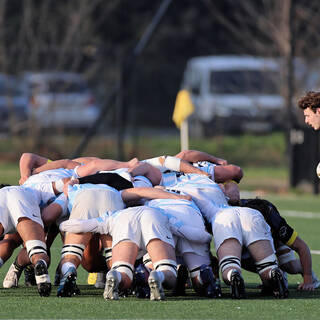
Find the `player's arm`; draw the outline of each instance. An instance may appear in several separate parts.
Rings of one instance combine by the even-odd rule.
[[[128,171],[133,177],[136,176],[144,176],[150,180],[153,186],[158,185],[160,184],[162,177],[161,171],[159,169],[152,165],[146,162],[138,162],[138,163],[129,169]]]
[[[227,160],[220,158],[216,157],[205,152],[194,150],[184,150],[174,156],[176,157],[186,161],[189,162],[209,161],[209,162],[220,165],[226,165],[228,164]]]
[[[26,181],[28,177],[32,175],[32,171],[33,169],[41,166],[47,163],[49,159],[33,153],[23,153],[20,158],[19,164],[20,174],[20,178],[19,183],[20,185],[24,183]]]
[[[122,191],[121,190],[121,195],[124,202],[135,202],[140,200],[141,199],[178,199],[191,200],[191,197],[186,195],[182,195],[165,191],[165,190],[158,188],[129,188],[131,189],[126,189]]]
[[[296,236],[296,237],[292,244],[287,244],[291,248],[295,251],[296,251],[299,257],[302,268],[303,283],[299,284],[298,289],[299,290],[314,290],[314,288],[312,278],[312,260],[310,250],[308,246],[300,237]]]
[[[180,170],[178,171],[185,173],[193,173],[203,175],[209,176],[209,174],[194,166],[188,162],[184,160],[181,160],[180,163]]]
[[[82,166],[78,168],[77,172],[80,177],[82,177],[94,174],[100,171],[107,171],[114,170],[122,168],[130,168],[134,166],[139,162],[137,158],[134,158],[129,161],[126,162],[109,159],[102,159],[96,158],[86,163]]]
[[[167,156],[162,156],[153,158],[145,160],[144,159],[144,163],[147,163],[158,169],[162,172],[164,172],[168,170],[186,173],[192,173],[209,176],[207,175],[209,174],[205,172],[194,166],[188,162],[177,157]]]
[[[295,230],[288,224],[284,218],[279,215],[277,216],[273,211],[273,214],[269,216],[274,218],[272,220],[274,225],[272,229],[274,230],[273,235],[275,238],[285,244],[296,252],[297,252],[301,266],[301,271],[303,278],[303,283],[299,284],[298,290],[314,290],[314,286],[312,282],[312,260],[310,250],[307,244],[300,238]]]
[[[48,162],[41,166],[36,168],[31,172],[34,174],[35,174],[48,170],[63,168],[66,169],[74,169],[75,167],[80,165],[81,164],[77,162],[72,160],[66,159],[61,159],[59,160]]]
[[[98,157],[93,157],[87,156],[89,157],[80,157],[72,159],[74,161],[84,164],[86,164],[91,161],[99,159]]]

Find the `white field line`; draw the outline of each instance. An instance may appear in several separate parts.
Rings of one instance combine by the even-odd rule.
[[[281,215],[289,217],[303,218],[308,219],[320,219],[320,214],[311,212],[300,211],[286,210],[281,210],[280,213]]]

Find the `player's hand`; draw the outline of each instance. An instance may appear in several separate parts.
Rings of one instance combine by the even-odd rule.
[[[299,284],[297,289],[303,291],[313,291],[315,290],[314,285],[313,283],[303,283],[305,282]]]
[[[23,183],[30,177],[26,175],[22,177],[21,177],[19,181],[19,185],[25,184]]]
[[[228,165],[228,164],[227,160],[221,158],[217,158],[216,163],[216,164],[221,165]]]
[[[79,180],[75,178],[65,178],[63,179],[64,183],[63,192],[68,198],[68,194],[69,186],[73,186],[75,184],[79,184]]]

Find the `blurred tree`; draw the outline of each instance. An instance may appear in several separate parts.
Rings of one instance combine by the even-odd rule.
[[[0,72],[19,74],[27,70],[53,70],[76,71],[84,73],[93,87],[99,100],[103,102],[119,78],[120,69],[127,56],[139,39],[160,4],[161,0],[148,1],[116,0],[111,1],[95,0],[2,0],[0,4]],[[232,53],[271,56],[289,56],[290,36],[288,29],[288,3],[293,0],[278,1],[274,0],[241,1],[225,0],[205,0],[199,1],[189,0],[179,1],[175,0],[172,4],[156,33],[137,62],[134,85],[132,95],[135,108],[127,108],[131,119],[135,119],[132,125],[143,126],[173,126],[171,118],[175,97],[180,85],[185,65],[188,59],[194,56]],[[317,30],[317,17],[320,10],[320,3],[316,0],[296,0],[295,4],[293,29],[296,35],[295,48],[296,56],[303,57],[312,66],[319,55],[320,47]],[[113,130],[115,111],[114,107],[109,112],[105,125],[106,129]]]

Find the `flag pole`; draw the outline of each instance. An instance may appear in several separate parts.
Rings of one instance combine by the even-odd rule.
[[[181,151],[184,150],[188,150],[189,148],[189,142],[188,125],[188,120],[186,119],[181,123],[180,136]]]
[[[189,150],[189,141],[188,122],[188,118],[194,111],[194,106],[188,90],[183,89],[178,92],[172,118],[180,132],[180,146],[181,150]]]

